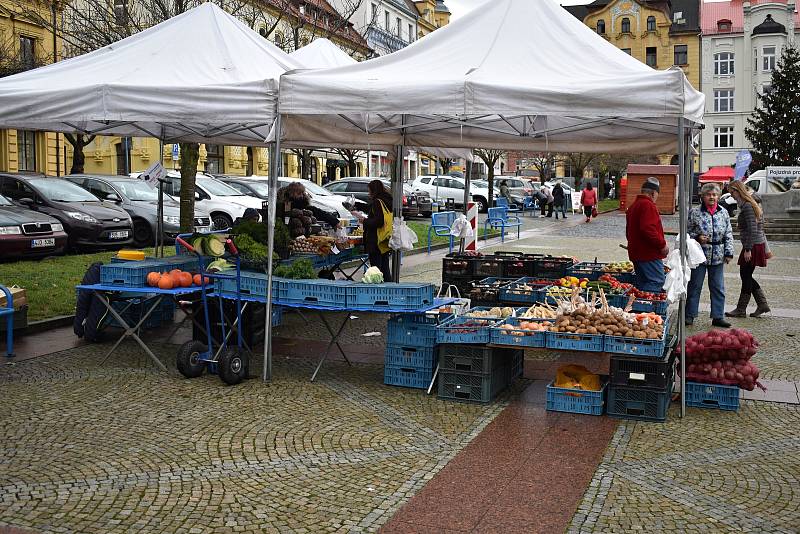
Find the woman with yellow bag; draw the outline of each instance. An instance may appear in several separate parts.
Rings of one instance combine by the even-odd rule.
[[[370,266],[379,268],[383,274],[385,283],[392,281],[390,270],[390,255],[389,240],[392,234],[393,224],[392,208],[393,204],[392,197],[381,180],[373,180],[368,185],[368,190],[371,201],[367,211],[367,217],[354,213],[364,227],[364,236],[363,241],[365,250],[369,257]]]

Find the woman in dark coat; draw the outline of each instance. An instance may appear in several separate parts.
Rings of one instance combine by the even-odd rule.
[[[363,240],[365,251],[369,257],[370,265],[379,268],[383,274],[385,283],[392,281],[390,269],[391,253],[388,247],[388,240],[381,243],[378,242],[378,229],[385,225],[383,207],[391,213],[393,205],[392,197],[383,184],[382,180],[373,180],[368,185],[368,191],[371,200],[367,211],[367,217],[357,216],[364,227],[364,236]]]

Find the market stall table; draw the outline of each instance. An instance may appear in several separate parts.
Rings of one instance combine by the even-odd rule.
[[[452,303],[457,299],[446,299],[434,299],[434,304],[414,310],[393,308],[384,308],[349,306],[320,306],[308,303],[287,302],[279,300],[273,300],[273,305],[288,308],[313,310],[329,333],[330,339],[311,377],[312,383],[335,344],[349,366],[351,363],[338,341],[347,324],[352,320],[358,318],[347,313],[343,322],[336,328],[327,320],[322,312],[349,312],[384,313],[424,313]],[[234,300],[238,298],[244,301],[266,303],[266,297],[247,295],[240,295],[213,293],[208,298],[220,298]]]
[[[202,291],[201,287],[189,287],[170,289],[161,289],[153,287],[127,287],[99,284],[77,285],[76,290],[92,291],[124,330],[122,334],[105,356],[101,363],[108,359],[126,337],[131,337],[137,342],[160,369],[166,372],[166,368],[138,335],[138,331],[148,318],[157,308],[165,297],[173,298],[177,303],[178,298]],[[127,300],[146,295],[155,295],[155,301],[142,315],[137,323],[132,326],[113,308],[111,295],[116,295],[118,298],[112,300]],[[191,321],[196,322],[193,316]]]

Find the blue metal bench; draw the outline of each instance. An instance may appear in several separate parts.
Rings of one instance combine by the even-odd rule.
[[[449,251],[452,252],[454,244],[454,238],[450,234],[450,229],[456,218],[456,211],[447,211],[445,212],[441,212],[433,213],[431,217],[431,224],[429,228],[427,242],[428,253],[430,254],[433,235],[444,237],[449,237]]]
[[[525,212],[528,211],[533,215],[535,215],[535,213],[538,209],[538,205],[535,199],[531,196],[526,196],[523,200],[522,213],[524,217]]]
[[[7,333],[6,331],[7,356],[10,357],[14,356],[13,351],[13,332],[14,324],[13,326],[14,313],[13,298],[11,292],[7,287],[0,285],[0,290],[5,294],[6,300],[6,306],[0,309],[0,318],[5,317]]]
[[[518,232],[518,240],[520,235],[520,229],[522,223],[518,216],[514,215],[509,216],[506,207],[495,207],[493,208],[489,208],[487,218],[484,223],[485,239],[488,239],[488,226],[493,229],[500,228],[501,230],[501,242],[504,242],[504,239],[506,228],[511,228],[516,227]]]
[[[510,206],[507,197],[499,197],[495,199],[495,207],[503,207],[507,208],[507,213],[516,213],[521,211],[517,205],[513,203]]]

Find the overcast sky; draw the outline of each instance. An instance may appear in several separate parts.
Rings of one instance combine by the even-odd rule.
[[[453,18],[457,18],[470,11],[470,10],[486,1],[492,1],[490,0],[445,0],[445,4],[450,10]],[[591,2],[593,0],[562,0],[559,2],[563,5],[567,5],[586,4]]]

